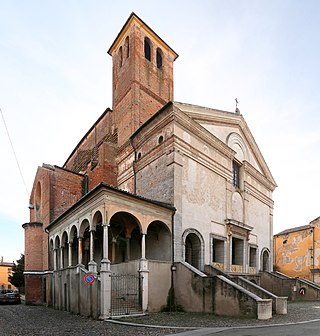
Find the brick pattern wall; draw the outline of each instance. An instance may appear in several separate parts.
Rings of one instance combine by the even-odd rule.
[[[98,143],[96,138],[95,140],[93,132],[82,142],[75,152],[70,158],[64,167],[74,172],[87,172],[90,168],[96,164],[104,153],[100,151],[104,143],[108,143],[116,145],[117,143],[117,129],[113,134],[109,133],[104,135]],[[98,131],[95,132],[98,133]]]
[[[128,32],[129,42],[129,57],[125,54],[122,55],[122,66],[120,63],[120,52],[116,52],[113,56],[113,115],[115,127],[119,129],[119,144],[120,146],[127,141],[130,135],[165,104],[169,101],[173,99],[173,57],[168,51],[162,50],[163,64],[161,69],[158,68],[156,62],[156,52],[158,47],[157,43],[151,36],[147,36],[144,30],[134,24]],[[144,55],[144,41],[145,37],[150,38],[151,46],[151,61],[147,60]],[[122,44],[119,48],[125,49],[125,38]]]
[[[88,169],[87,173],[88,177],[88,189],[89,191],[102,182],[110,185],[117,186],[117,166],[115,160],[117,147],[110,143],[104,143],[99,147],[97,164],[93,169]]]
[[[36,176],[31,194],[30,200],[33,206],[30,210],[30,222],[24,225],[25,233],[25,270],[35,270],[40,271],[48,269],[48,237],[45,231],[46,227],[55,219],[67,210],[73,204],[83,196],[86,181],[85,177],[55,166],[43,165],[43,167],[39,167]]]
[[[25,278],[25,286],[26,290],[25,295],[25,303],[33,305],[42,304],[43,300],[42,293],[42,276],[40,275],[26,275]]]
[[[25,243],[25,271],[43,271],[43,260],[46,259],[42,256],[45,251],[43,251],[43,239],[46,234],[43,230],[43,226],[42,223],[33,222],[25,224],[24,223]]]
[[[51,196],[52,194],[50,205],[50,222],[55,219],[63,213],[72,205],[77,201],[84,195],[85,187],[85,178],[83,175],[75,174],[69,171],[56,167],[51,174],[51,184],[50,182]]]

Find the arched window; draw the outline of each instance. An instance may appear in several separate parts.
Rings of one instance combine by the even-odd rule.
[[[37,184],[35,196],[35,207],[36,217],[36,221],[41,222],[42,218],[41,209],[42,211],[41,204],[41,185],[39,181]]]
[[[123,62],[123,54],[122,45],[119,50],[119,54],[120,64],[120,68],[122,66]]]
[[[144,50],[145,58],[150,61],[151,61],[151,43],[149,38],[145,37],[144,42]]]
[[[232,164],[233,172],[233,186],[237,188],[240,188],[240,164],[234,160]]]
[[[261,266],[262,271],[270,271],[270,265],[269,263],[270,257],[268,249],[264,248],[262,251],[261,256],[261,264],[262,268]]]
[[[163,60],[162,51],[160,48],[157,48],[156,55],[156,59],[157,67],[158,69],[162,69]]]
[[[125,46],[124,44],[125,48],[125,57],[128,58],[130,54],[129,49],[129,37],[127,36],[125,40]]]

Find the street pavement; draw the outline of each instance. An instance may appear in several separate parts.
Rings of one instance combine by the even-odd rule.
[[[143,335],[154,336],[176,335],[181,336],[206,336],[210,335],[221,336],[281,336],[320,336],[320,301],[312,302],[294,302],[288,304],[288,315],[275,315],[272,319],[263,321],[254,319],[244,318],[218,317],[211,314],[183,313],[155,313],[144,316],[127,318],[116,320],[98,321],[89,318],[42,306],[10,305],[0,305],[0,336],[26,336],[51,335],[64,336],[69,335],[73,336],[90,335],[139,336]]]
[[[309,322],[301,323],[297,323],[282,325],[267,326],[249,327],[222,328],[211,328],[199,329],[195,331],[190,331],[177,334],[179,336],[211,336],[209,335],[218,336],[302,336],[300,335],[309,336],[320,336],[320,320],[318,321]]]
[[[176,333],[177,329],[139,327],[135,327],[128,325],[123,325],[100,321],[58,310],[41,306],[28,306],[21,304],[19,305],[0,305],[0,336],[88,336],[105,336],[109,335],[116,336],[126,336],[135,335],[140,336],[144,335],[157,336],[161,336]]]

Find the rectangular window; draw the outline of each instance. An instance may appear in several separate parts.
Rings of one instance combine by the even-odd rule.
[[[249,260],[249,266],[252,267],[256,267],[256,261],[257,249],[255,247],[251,247],[250,245]]]
[[[244,241],[241,239],[237,239],[239,238],[232,237],[232,265],[242,265],[243,263],[243,257],[244,245]]]
[[[212,242],[212,262],[224,263],[224,242],[223,240],[213,239]]]
[[[239,188],[240,188],[240,165],[235,161],[233,161],[233,186]]]

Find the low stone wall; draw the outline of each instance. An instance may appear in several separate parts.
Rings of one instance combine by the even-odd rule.
[[[247,290],[230,280],[218,274],[214,279],[214,307],[213,312],[217,315],[222,315],[242,317],[250,317],[264,320],[272,318],[272,299],[263,299]]]
[[[114,264],[110,265],[111,271],[113,274],[122,275],[127,274],[131,274],[138,275],[139,270],[140,262],[139,260],[132,260],[134,261],[125,262],[117,264]]]
[[[185,311],[190,312],[206,312],[213,313],[212,289],[213,283],[211,277],[207,277],[206,275],[190,265],[186,263],[175,263],[176,269],[174,276],[174,288],[175,292],[176,304],[180,305]]]
[[[149,268],[149,277],[148,292],[149,290],[148,311],[151,312],[156,312],[160,311],[162,307],[166,305],[167,301],[167,297],[171,286],[171,262],[151,261],[149,260],[148,264]]]
[[[243,277],[239,276],[240,277],[234,277],[233,280],[242,287],[253,293],[257,295],[263,299],[271,299],[272,301],[272,308],[275,313],[280,314],[287,314],[287,297],[279,297],[263,288],[250,281]]]
[[[190,312],[206,312],[213,313],[217,315],[251,317],[261,319],[268,319],[272,317],[272,299],[263,299],[256,295],[251,293],[235,283],[232,280],[221,275],[208,276],[186,263],[177,263],[176,266],[177,267],[174,279],[174,285],[177,304],[181,305],[184,310]]]
[[[67,311],[89,317],[98,318],[100,314],[100,300],[99,298],[100,286],[98,278],[91,284],[87,284],[84,279],[87,272],[84,268],[77,266],[52,272],[52,304],[54,308]]]
[[[261,286],[265,288],[278,296],[287,296],[289,301],[303,301],[320,300],[320,289],[317,285],[303,279],[297,278],[291,278],[286,276],[282,274],[266,272],[261,273]]]

